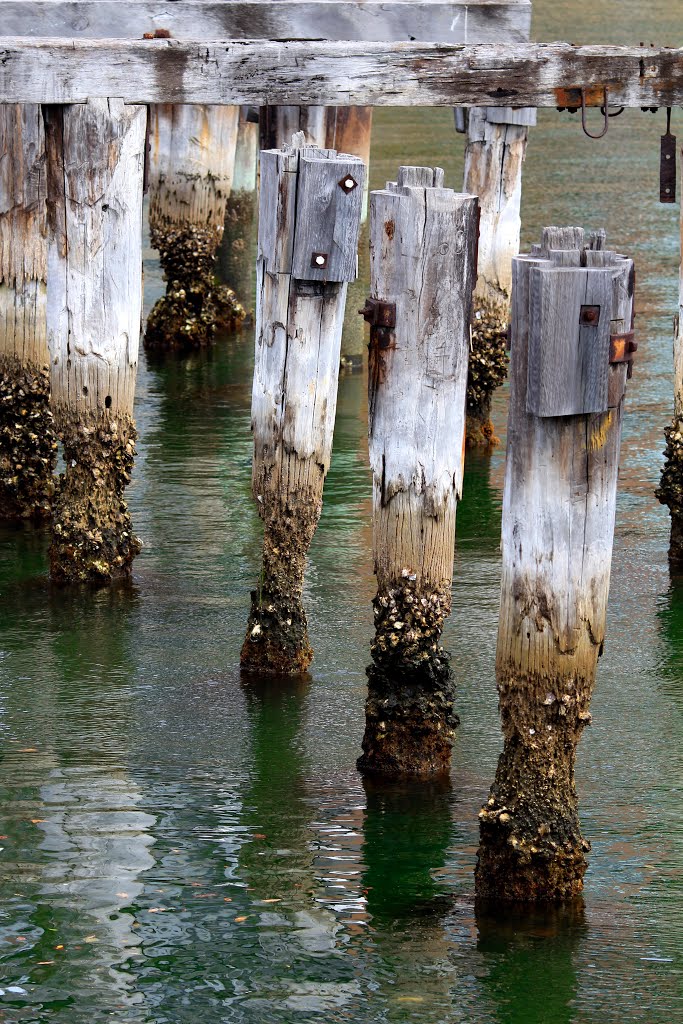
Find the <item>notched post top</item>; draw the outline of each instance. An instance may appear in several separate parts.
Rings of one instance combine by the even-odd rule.
[[[619,404],[624,393],[626,370],[636,348],[632,331],[633,281],[632,261],[605,248],[605,231],[601,230],[586,237],[584,229],[576,227],[545,227],[542,232],[541,243],[532,247],[534,263],[529,272],[529,344],[526,407],[528,413],[540,417],[574,416],[605,412]]]
[[[291,273],[296,280],[340,283],[354,281],[357,275],[357,252],[366,168],[361,158],[327,149],[305,145],[303,132],[297,132],[292,139],[292,145],[279,150],[266,150],[261,153],[261,173],[264,186],[279,178],[277,187],[262,187],[262,194],[268,202],[262,205],[259,224],[258,252],[267,273]]]

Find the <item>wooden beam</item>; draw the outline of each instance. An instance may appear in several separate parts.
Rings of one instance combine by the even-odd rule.
[[[225,41],[219,42],[182,42],[166,39],[139,41],[28,39],[12,37],[0,43],[0,102],[80,103],[93,96],[117,96],[129,103],[317,104],[324,105],[429,106],[578,106],[581,101],[580,87],[585,87],[588,106],[604,104],[604,88],[609,87],[609,103],[631,107],[683,105],[683,49],[607,46],[574,46],[568,43],[459,46],[413,42],[402,43]]]
[[[74,2],[59,0],[3,0],[0,36],[141,39],[145,33],[166,32],[173,38],[199,40],[264,38],[274,40],[308,39],[359,40],[383,42],[414,39],[456,43],[469,42],[522,41],[528,37],[531,18],[531,0],[468,0],[464,2],[373,0],[256,0],[229,2],[160,2],[156,0],[81,0]]]

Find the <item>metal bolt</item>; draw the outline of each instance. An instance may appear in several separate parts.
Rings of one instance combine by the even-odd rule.
[[[581,306],[580,315],[580,324],[589,325],[594,325],[598,323],[600,314],[600,306],[592,305]]]
[[[351,175],[345,175],[338,183],[344,192],[348,194],[356,188],[357,188],[358,184],[355,180]]]
[[[318,269],[322,269],[327,266],[328,258],[328,253],[321,253],[313,252],[311,260],[311,267]]]

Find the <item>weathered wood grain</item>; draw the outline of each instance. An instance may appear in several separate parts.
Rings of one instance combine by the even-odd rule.
[[[257,274],[256,345],[252,403],[252,428],[254,436],[253,491],[264,526],[263,565],[259,585],[252,593],[251,613],[240,660],[245,668],[261,672],[296,674],[306,669],[312,657],[302,599],[306,555],[321,513],[323,484],[329,466],[336,406],[341,335],[350,265],[355,265],[365,167],[360,160],[306,145],[301,132],[292,148],[262,152]],[[311,264],[311,252],[334,252],[337,245],[342,257],[336,265],[341,272],[328,281]],[[359,186],[347,195],[337,184],[351,173]]]
[[[45,313],[47,265],[46,218],[46,163],[43,121],[40,107],[36,105],[0,106],[0,357],[11,357],[37,369],[48,364],[48,354]]]
[[[0,105],[0,519],[44,518],[48,515],[53,488],[52,476],[56,460],[56,443],[49,406],[49,356],[47,343],[46,300],[47,253],[46,206],[47,193],[45,136],[41,108],[36,105]]]
[[[128,106],[118,99],[96,99],[82,105],[50,109],[47,120],[48,192],[48,258],[47,311],[53,411],[64,454],[65,470],[60,479],[54,504],[50,556],[52,578],[61,581],[105,581],[130,574],[133,559],[140,549],[123,496],[133,466],[135,433],[133,409],[142,309],[142,184],[147,110],[143,107]]]
[[[599,414],[541,419],[527,412],[529,333],[534,314],[530,302],[530,278],[556,256],[540,246],[537,255],[516,257],[513,262],[510,393],[506,471],[503,502],[501,602],[496,665],[504,743],[491,795],[480,814],[481,840],[476,880],[478,895],[495,899],[570,899],[582,891],[586,846],[581,836],[574,779],[575,750],[584,727],[590,720],[589,708],[598,657],[603,650],[615,515],[622,406]],[[618,257],[614,265],[595,271],[614,283],[611,320],[630,323],[633,290],[632,261]],[[558,250],[565,248],[580,262],[575,229],[555,230],[545,237]]]
[[[484,106],[547,107],[580,105],[580,87],[585,87],[588,106],[604,104],[604,86],[609,87],[609,102],[630,107],[683,105],[683,49],[606,46],[576,46],[566,43],[458,46],[415,42],[270,42],[263,40],[218,42],[64,40],[6,37],[0,44],[0,102],[80,103],[94,94],[118,96],[130,103],[271,104],[409,106]]]
[[[679,290],[678,315],[675,322],[673,350],[674,380],[674,413],[677,418],[683,419],[683,212],[681,213],[680,234],[681,243],[680,247],[681,259],[679,271]],[[681,193],[683,196],[683,166],[681,170],[682,180],[682,189]]]
[[[530,269],[530,320],[527,395],[527,412],[539,417],[578,415],[607,412],[608,407],[608,384],[613,285],[611,275],[605,273],[603,268],[584,268],[577,266],[546,266]],[[581,309],[585,306],[597,307],[597,320],[581,324]]]
[[[80,0],[73,2],[56,0],[3,0],[0,35],[82,38],[142,38],[145,32],[166,31],[174,38],[201,40],[230,39],[307,39],[311,37],[338,40],[390,41],[416,39],[447,42],[494,42],[503,38],[518,42],[528,37],[531,14],[531,0],[469,0],[465,3],[424,0],[418,3],[389,0],[279,0],[275,2],[232,0],[228,3],[211,0],[178,3],[159,0]]]
[[[371,297],[396,306],[395,327],[371,326],[369,369],[369,446],[373,480],[373,548],[378,590],[374,603],[376,636],[373,642],[361,770],[384,774],[427,774],[447,770],[455,724],[452,675],[439,640],[445,617],[450,613],[457,501],[461,495],[470,314],[475,268],[477,198],[443,188],[443,170],[436,168],[401,167],[396,183],[370,194]]]

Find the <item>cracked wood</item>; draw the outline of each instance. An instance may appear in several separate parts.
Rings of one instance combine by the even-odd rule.
[[[683,49],[612,46],[574,46],[568,43],[483,45],[451,45],[414,42],[230,41],[204,42],[163,39],[140,41],[30,39],[5,37],[0,45],[0,102],[79,103],[94,95],[119,97],[129,103],[278,104],[409,106],[579,106],[581,86],[585,88],[587,105],[602,105],[607,85],[610,103],[632,107],[683,105]]]

